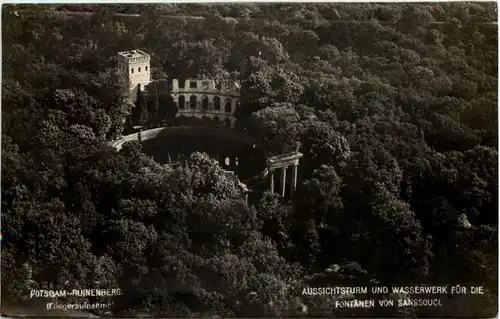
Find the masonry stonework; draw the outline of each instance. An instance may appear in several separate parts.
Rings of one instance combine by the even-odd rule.
[[[238,83],[229,81],[216,85],[215,81],[211,80],[188,79],[179,85],[179,80],[173,79],[172,86],[171,95],[176,104],[178,109],[177,116],[185,116],[201,118],[205,117],[217,120],[224,124],[223,126],[234,128],[236,120],[234,114],[239,105],[239,100],[240,96]]]
[[[228,81],[216,84],[214,80],[188,79],[180,84],[178,79],[173,79],[170,87],[162,88],[168,90],[172,98],[178,109],[176,117],[187,117],[206,118],[213,119],[220,122],[222,126],[234,128],[236,121],[234,114],[240,103],[240,84],[236,81]],[[118,71],[127,81],[131,99],[136,103],[139,90],[147,94],[158,94],[158,85],[150,88],[148,87],[162,82],[167,82],[166,79],[151,79],[150,60],[150,55],[140,50],[118,52]]]
[[[228,81],[217,84],[214,80],[202,79],[188,79],[181,83],[177,79],[173,79],[170,86],[166,79],[151,80],[150,61],[150,55],[140,50],[118,52],[118,71],[127,81],[131,99],[136,103],[139,90],[146,95],[158,95],[160,91],[170,94],[178,110],[175,117],[184,117],[208,118],[220,121],[223,127],[235,128],[236,119],[234,115],[240,103],[240,84],[236,81]],[[267,174],[270,178],[270,191],[275,193],[275,184],[279,184],[279,193],[282,197],[293,197],[297,184],[297,177],[299,161],[303,155],[298,151],[300,146],[298,145],[296,151],[267,158]],[[135,139],[141,141],[145,138],[150,139],[157,135],[159,131],[167,128],[158,128],[127,136],[113,144],[118,150],[124,142]],[[219,160],[221,164],[231,167],[238,166],[239,158],[220,155]],[[287,171],[291,167],[289,182],[289,194],[286,196]],[[248,192],[247,186],[238,182],[246,195]],[[277,170],[280,171],[280,178],[276,183],[275,179]]]
[[[133,50],[129,51],[118,52],[118,71],[121,76],[124,77],[128,85],[131,99],[136,103],[137,97],[138,90],[142,90],[151,82],[150,55],[140,50]]]

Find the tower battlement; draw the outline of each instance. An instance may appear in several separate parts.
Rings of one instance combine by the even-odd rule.
[[[150,60],[150,55],[145,52],[141,50],[129,50],[131,51],[126,51],[118,52],[118,54],[121,58],[130,62],[138,62]]]

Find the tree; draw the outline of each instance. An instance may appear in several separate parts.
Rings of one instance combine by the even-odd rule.
[[[126,316],[142,308],[159,317],[303,317],[488,316],[496,310],[498,165],[497,134],[497,35],[494,24],[496,8],[493,4],[378,4],[166,5],[109,6],[19,5],[4,7],[4,56],[2,90],[2,175],[3,269],[2,304],[21,302],[29,289],[61,289],[95,287],[120,287],[125,294],[112,299],[114,316]],[[172,78],[194,77],[218,80],[239,79],[242,84],[237,126],[255,139],[257,148],[272,155],[295,150],[298,142],[302,143],[298,188],[292,201],[284,201],[277,195],[255,193],[246,204],[243,184],[208,156],[198,153],[177,163],[159,164],[151,157],[150,148],[137,141],[124,144],[119,152],[107,144],[121,135],[125,125],[150,125],[176,115],[176,106],[167,90],[140,95],[136,106],[130,101],[128,86],[115,72],[116,52],[140,47],[151,55],[151,67],[163,69]],[[337,309],[333,296],[302,296],[303,287],[340,286],[443,284],[460,281],[470,286],[484,286],[486,294],[451,298],[440,308]],[[396,299],[408,296],[390,294],[365,297]],[[85,11],[76,19],[62,11]],[[258,164],[251,161],[243,165],[259,171]],[[154,77],[165,78],[160,71],[152,69]],[[116,13],[140,15],[126,17]]]
[[[207,40],[192,42],[181,40],[172,46],[167,54],[171,62],[168,64],[166,69],[167,73],[172,74],[174,78],[185,77],[195,77],[199,74],[202,74],[206,77],[213,77],[217,74],[216,70],[223,69],[222,66],[223,61],[222,56],[218,49],[215,45],[213,41]]]
[[[375,242],[372,260],[375,264],[369,265],[378,269],[386,269],[383,273],[386,280],[405,282],[409,280],[419,281],[425,279],[429,272],[429,262],[432,257],[431,249],[432,245],[430,239],[423,235],[421,227],[413,212],[411,212],[408,204],[398,200],[389,192],[383,188],[379,188],[373,198],[371,215],[375,218],[372,222],[373,232]],[[396,264],[403,266],[408,270],[407,274],[390,273]],[[393,258],[390,264],[383,265],[389,256]],[[393,245],[398,241],[398,245]],[[389,245],[394,246],[390,248]]]
[[[315,269],[320,265],[331,262],[332,257],[323,256],[322,251],[330,249],[334,245],[338,230],[344,219],[342,198],[340,196],[342,185],[341,179],[332,167],[324,165],[314,172],[311,178],[304,181],[298,189],[294,201],[295,207],[293,217],[294,230],[296,235],[301,234],[298,241],[304,244],[298,246],[303,249],[301,255],[308,256],[311,263],[310,268]]]
[[[305,219],[314,219],[315,222],[322,227],[336,227],[343,219],[335,216],[336,215],[342,216],[343,204],[340,194],[342,186],[342,179],[338,176],[333,167],[322,165],[319,169],[315,170],[311,179],[306,180],[297,191],[296,199],[295,201],[298,206],[297,213],[301,215],[294,217],[299,221]],[[307,216],[302,215],[306,214]]]
[[[30,255],[29,263],[36,269],[33,276],[34,280],[40,283],[46,283],[54,289],[63,289],[63,284],[68,281],[75,286],[85,286],[91,276],[90,270],[92,259],[89,242],[81,235],[78,220],[65,212],[64,204],[57,200],[44,204],[24,204],[27,214],[31,211],[33,215],[27,215],[27,221],[24,226],[25,236],[22,241]]]
[[[259,70],[249,75],[248,79],[242,83],[241,98],[241,103],[247,105],[247,113],[255,112],[278,103],[297,103],[303,91],[303,87],[299,83],[299,79],[294,73],[285,71],[279,67],[272,67],[261,66]]]
[[[399,28],[407,32],[415,32],[426,27],[430,23],[434,21],[434,17],[426,10],[422,8],[415,6],[407,6],[402,13],[402,17],[399,19],[398,24]]]
[[[268,107],[263,109],[253,114],[254,125],[256,134],[262,138],[262,143],[268,147],[269,151],[278,154],[285,152],[289,152],[295,149],[296,145],[300,138],[302,127],[299,121],[299,117],[296,111],[288,105],[282,105],[284,106]]]
[[[326,123],[316,120],[310,120],[304,123],[305,128],[304,129],[301,138],[301,151],[304,155],[304,160],[306,168],[306,172],[317,168],[321,165],[330,165],[339,169],[344,165],[351,155],[350,147],[347,139]]]

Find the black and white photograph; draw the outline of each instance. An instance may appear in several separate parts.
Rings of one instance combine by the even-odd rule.
[[[157,2],[145,3],[3,3],[1,11],[1,218],[0,318],[495,318],[498,312],[498,3],[485,1],[422,2]]]

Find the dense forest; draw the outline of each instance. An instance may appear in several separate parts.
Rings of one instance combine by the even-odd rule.
[[[494,317],[497,313],[498,164],[497,91],[497,3],[454,3],[222,4],[100,5],[3,5],[2,16],[2,262],[1,308],[29,301],[29,289],[121,288],[124,294],[113,298],[113,316],[124,316],[139,310],[163,317],[333,317],[371,316],[392,317]],[[151,54],[153,78],[241,78],[241,104],[238,121],[276,153],[287,151],[300,141],[302,154],[297,193],[290,203],[275,194],[263,193],[256,203],[245,203],[235,182],[227,177],[218,163],[203,153],[194,153],[182,164],[160,165],[142,151],[140,142],[128,142],[117,152],[108,142],[120,138],[135,107],[127,98],[124,82],[114,72],[117,51],[140,49]],[[335,309],[333,296],[303,296],[303,287],[373,285],[459,284],[485,286],[485,295],[442,297],[442,308],[401,308]],[[166,113],[161,102],[148,111],[151,119]]]

